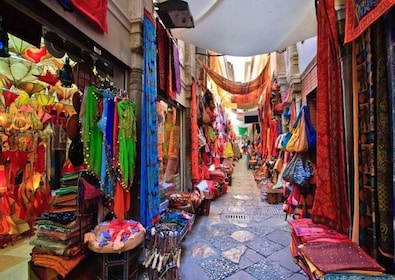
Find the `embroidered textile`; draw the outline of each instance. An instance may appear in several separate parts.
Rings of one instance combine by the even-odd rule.
[[[312,216],[313,222],[323,224],[335,229],[342,233],[346,233],[350,224],[348,212],[348,206],[345,175],[344,142],[343,112],[339,57],[339,50],[336,26],[336,19],[333,1],[320,1],[318,5],[318,39],[317,67],[318,71],[317,76],[317,121],[320,125],[317,128],[317,140],[320,144],[317,148],[317,187],[312,212]]]
[[[144,79],[143,84],[143,92],[141,108],[141,115],[146,117],[142,118],[141,127],[141,178],[140,185],[141,187],[141,199],[140,212],[141,222],[145,227],[151,225],[152,219],[159,214],[159,177],[157,131],[157,112],[156,108],[157,88],[156,38],[156,31],[153,19],[149,12],[145,9],[144,14],[144,34],[143,38],[144,42],[143,48],[144,62],[143,74]]]
[[[158,77],[157,80],[158,88],[165,94],[167,87],[167,74],[169,69],[167,68],[169,57],[169,40],[170,42],[169,36],[166,30],[163,26],[159,21],[159,19],[156,20],[157,34],[157,47],[158,51],[157,56],[158,61],[157,62]]]
[[[372,36],[373,68],[373,82],[375,86],[376,95],[375,100],[375,118],[377,126],[376,131],[375,158],[376,165],[377,199],[376,203],[379,215],[376,217],[377,239],[378,254],[383,255],[392,266],[393,253],[394,248],[392,218],[392,211],[393,207],[392,198],[392,170],[390,162],[392,161],[391,152],[391,130],[387,128],[391,127],[391,104],[387,77],[388,71],[386,66],[387,56],[385,35],[386,31],[384,20],[379,19],[376,23],[372,25]],[[381,265],[386,266],[380,260]]]
[[[375,183],[374,151],[375,147],[374,142],[375,138],[374,115],[374,96],[372,78],[371,32],[368,28],[361,36],[354,41],[353,47],[355,80],[353,82],[357,96],[354,96],[354,100],[358,100],[358,115],[353,117],[359,121],[356,122],[358,129],[358,140],[356,143],[358,146],[358,167],[357,169],[359,181],[358,187],[359,191],[354,198],[359,201],[359,245],[373,256],[376,257],[376,249],[375,222]]]
[[[365,1],[351,0],[346,0],[346,8],[345,31],[345,43],[351,42],[361,35],[364,31],[395,4],[395,0],[369,0]]]
[[[395,153],[394,139],[395,135],[395,128],[394,130],[395,122],[395,112],[394,108],[395,96],[395,34],[394,9],[389,14],[385,16],[386,41],[387,67],[387,75],[388,83],[387,87],[389,91],[389,96],[390,100],[388,104],[391,104],[390,111],[392,112],[391,117],[392,128],[390,128],[392,141],[391,142],[392,152],[390,156],[392,161],[393,161]],[[392,163],[392,174],[391,178],[392,182],[391,187],[393,192],[391,210],[394,206],[395,197],[393,177],[395,173],[395,165]],[[390,223],[395,223],[395,214],[394,212],[392,220]],[[393,263],[392,268],[395,268],[395,259],[392,260]],[[394,249],[392,249],[392,254],[394,254]],[[394,237],[392,233],[393,239]]]

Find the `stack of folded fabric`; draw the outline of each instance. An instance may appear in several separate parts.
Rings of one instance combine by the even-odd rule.
[[[64,212],[77,211],[77,206],[78,184],[78,173],[65,173],[61,179],[61,187],[53,192],[56,194],[52,198],[50,205],[51,207],[50,212]]]
[[[32,252],[32,264],[52,269],[64,278],[84,257],[84,254],[82,238],[83,233],[90,230],[93,226],[93,221],[92,216],[81,217],[74,211],[69,212],[49,213],[41,214],[36,220],[37,231],[35,236],[29,243],[35,246]]]
[[[378,279],[391,279],[384,273],[385,269],[381,266],[355,243],[350,240],[347,235],[338,232],[324,225],[313,223],[311,219],[300,219],[298,220],[292,220],[288,221],[291,229],[291,236],[290,249],[295,261],[311,279],[362,279],[376,277],[381,277]]]

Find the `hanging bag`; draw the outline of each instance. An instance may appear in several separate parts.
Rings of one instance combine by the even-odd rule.
[[[307,151],[308,147],[307,144],[307,140],[304,121],[304,115],[303,110],[300,110],[291,131],[291,135],[285,147],[285,150],[289,152],[303,152]]]
[[[315,148],[317,143],[317,138],[316,131],[311,121],[309,111],[307,107],[308,106],[303,106],[305,123],[305,128],[307,137],[308,147],[310,149]]]

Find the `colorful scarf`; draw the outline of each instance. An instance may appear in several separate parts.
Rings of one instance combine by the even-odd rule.
[[[153,18],[149,12],[145,9],[144,14],[144,33],[143,37],[144,43],[143,47],[144,63],[143,71],[144,75],[143,88],[143,92],[141,108],[141,169],[140,188],[141,196],[140,211],[141,223],[145,226],[150,226],[153,218],[159,214],[159,189],[158,185],[159,177],[157,131],[157,110],[156,106],[157,90],[156,38],[156,31]]]

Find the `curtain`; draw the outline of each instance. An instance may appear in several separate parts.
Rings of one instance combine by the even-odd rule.
[[[156,41],[156,31],[153,18],[149,12],[144,10],[143,51],[144,60],[143,73],[143,92],[141,108],[141,164],[140,193],[141,197],[140,208],[140,214],[141,222],[145,227],[150,226],[153,218],[159,214],[159,188],[158,184],[159,180],[158,152],[157,129],[157,111],[156,107],[157,89]]]

